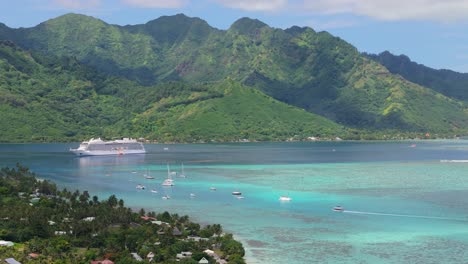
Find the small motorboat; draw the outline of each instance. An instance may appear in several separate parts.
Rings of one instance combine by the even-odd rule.
[[[232,191],[232,195],[241,195],[242,193],[238,191],[234,191],[233,193]]]
[[[279,201],[290,201],[293,199],[291,197],[287,196],[280,196]]]
[[[169,197],[171,196],[166,195],[161,197],[163,198],[162,199],[166,200],[171,198]]]
[[[216,187],[210,187],[211,192],[212,191],[216,191]]]
[[[147,176],[144,177],[147,179],[154,179],[154,177],[152,176],[147,175]]]
[[[190,197],[193,198],[196,196],[194,193],[190,193]]]
[[[139,183],[136,187],[136,189],[140,190],[144,190],[145,188],[145,186],[140,184]]]
[[[165,179],[162,184],[162,186],[173,186],[175,185],[173,180],[169,178],[167,179]]]
[[[152,189],[151,192],[153,193],[157,193],[159,192],[155,189]]]
[[[333,206],[333,211],[338,212],[343,212],[344,210],[345,209],[341,206],[335,206],[334,208]]]

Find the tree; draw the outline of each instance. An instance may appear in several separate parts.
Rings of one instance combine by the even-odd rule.
[[[108,199],[107,202],[110,207],[115,207],[118,203],[118,201],[115,195],[111,195]]]

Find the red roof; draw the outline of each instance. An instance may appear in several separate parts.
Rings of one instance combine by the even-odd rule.
[[[28,255],[33,258],[35,258],[39,257],[39,254],[35,253],[29,253]]]
[[[141,216],[141,219],[146,220],[151,220],[149,219],[154,220],[158,220],[156,218],[147,216]]]
[[[106,260],[98,261],[91,261],[91,264],[114,264],[114,262],[108,259],[104,259]]]

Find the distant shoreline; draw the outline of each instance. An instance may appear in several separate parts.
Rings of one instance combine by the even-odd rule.
[[[214,144],[237,143],[246,143],[244,144],[253,143],[301,143],[308,142],[312,143],[335,142],[401,142],[414,141],[419,142],[432,141],[447,141],[468,140],[468,138],[464,137],[460,137],[456,138],[427,138],[429,139],[421,138],[414,138],[392,139],[351,139],[329,140],[286,140],[264,141],[259,141],[255,140],[249,141],[211,141],[207,142],[205,141],[183,142],[173,142],[141,141],[144,144],[164,144],[168,145],[183,144]],[[38,141],[31,141],[29,142],[0,142],[0,144],[64,144],[79,143],[82,141],[52,141],[48,142]]]

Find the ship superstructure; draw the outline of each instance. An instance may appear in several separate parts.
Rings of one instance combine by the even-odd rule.
[[[117,140],[108,141],[104,141],[100,138],[96,139],[93,138],[88,141],[83,141],[77,149],[71,149],[69,150],[78,156],[88,156],[111,155],[142,154],[147,153],[142,143],[134,139],[129,138],[125,138]]]

